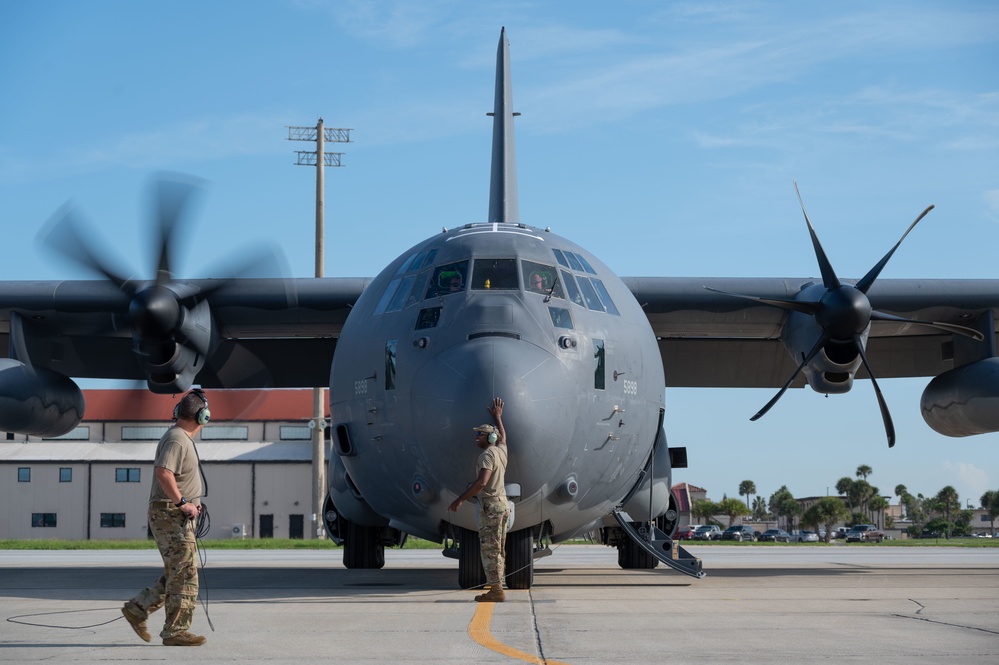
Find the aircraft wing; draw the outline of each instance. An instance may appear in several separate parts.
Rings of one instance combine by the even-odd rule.
[[[726,294],[736,293],[771,300],[790,300],[809,285],[823,282],[817,278],[674,278],[624,277],[624,281],[646,313],[659,342],[668,387],[781,387],[798,367],[783,343],[788,311]],[[873,309],[916,321],[949,323],[981,329],[986,336],[981,349],[968,352],[975,359],[994,356],[996,337],[995,314],[999,307],[999,280],[883,279],[872,286],[868,294]],[[867,350],[872,369],[878,378],[934,376],[955,367],[954,344],[962,344],[964,339],[939,329],[892,321],[872,321]],[[792,385],[799,388],[806,383],[800,373]],[[868,376],[862,367],[857,377]]]
[[[216,280],[179,281],[170,288],[184,293],[210,293],[204,299],[205,305],[185,312],[208,341],[194,345],[207,350],[204,356],[192,360],[198,365],[196,382],[205,388],[320,387],[329,385],[329,370],[336,342],[348,312],[370,280],[361,278],[310,278],[302,279],[234,279],[217,288]],[[0,282],[0,357],[11,357],[33,367],[43,367],[75,378],[147,379],[147,372],[137,359],[145,352],[136,342],[129,321],[130,298],[108,280],[87,281],[34,281]]]

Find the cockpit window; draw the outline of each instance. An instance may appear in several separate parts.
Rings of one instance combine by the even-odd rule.
[[[420,270],[422,268],[431,264],[437,252],[437,248],[410,255],[400,266],[396,274],[399,275]]]
[[[590,282],[588,278],[579,276],[578,283],[588,308],[595,311],[604,311],[604,307],[597,294],[593,286]]]
[[[438,266],[434,272],[426,293],[426,298],[433,298],[463,291],[465,287],[468,268],[468,260],[454,263]]]
[[[589,279],[598,293],[602,301],[607,312],[613,315],[620,315],[603,282],[595,277]]]
[[[562,251],[558,249],[553,249],[553,252],[559,264],[569,269],[569,264],[564,255]]]
[[[584,270],[583,266],[572,252],[564,252],[565,257],[568,261],[572,269],[578,272],[583,272]]]
[[[516,264],[516,259],[475,259],[473,266],[472,282],[471,286],[472,290],[515,290],[519,288]]]
[[[536,263],[524,260],[522,264],[522,269],[525,291],[553,296],[562,299],[564,295],[559,274],[553,266]]]
[[[571,254],[576,257],[583,267],[584,271],[591,274],[597,274],[595,270],[592,267],[582,255],[577,253]]]
[[[565,270],[561,270],[562,280],[568,293],[569,300],[578,305],[583,306],[584,304],[582,296],[571,273]]]

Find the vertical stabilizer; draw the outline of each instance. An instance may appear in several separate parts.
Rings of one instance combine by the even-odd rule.
[[[497,54],[495,95],[493,117],[493,133],[489,211],[488,222],[519,223],[519,209],[517,187],[515,145],[513,120],[516,115],[513,111],[512,88],[510,73],[509,43],[503,27],[500,37]]]

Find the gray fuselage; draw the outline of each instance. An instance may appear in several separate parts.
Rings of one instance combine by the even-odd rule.
[[[649,458],[663,409],[664,376],[655,336],[641,307],[617,276],[588,252],[555,234],[519,224],[481,223],[447,231],[418,244],[385,268],[363,293],[345,323],[331,366],[330,395],[332,424],[350,443],[335,439],[329,481],[332,500],[347,518],[363,524],[387,524],[413,535],[440,541],[448,524],[475,529],[472,507],[449,514],[447,507],[475,476],[474,426],[492,421],[487,409],[495,395],[504,398],[510,462],[505,482],[520,485],[513,530],[534,527],[557,541],[583,531],[611,512],[634,486]]]

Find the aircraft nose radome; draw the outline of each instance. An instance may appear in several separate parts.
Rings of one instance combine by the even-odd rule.
[[[495,396],[504,399],[503,420],[507,433],[511,459],[508,473],[527,490],[544,482],[545,471],[555,468],[568,447],[574,425],[577,398],[565,365],[551,353],[529,342],[511,338],[485,336],[448,348],[420,371],[414,382],[412,403],[414,430],[420,444],[433,460],[435,475],[443,482],[455,481],[467,482],[477,450],[474,444],[473,427],[493,421],[488,411]]]

